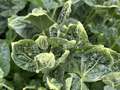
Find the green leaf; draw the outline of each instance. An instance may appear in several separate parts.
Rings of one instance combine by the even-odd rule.
[[[8,21],[10,22],[8,23],[10,28],[14,29],[16,32],[17,33],[24,38],[32,38],[35,34],[39,34],[40,33],[45,32],[45,30],[46,30],[55,22],[47,15],[46,11],[45,11],[40,8],[41,9],[35,8],[37,9],[33,9],[32,13],[30,13],[26,16],[14,16],[10,18],[9,19]]]
[[[0,15],[6,17],[8,17],[12,15],[15,15],[16,13],[24,8],[26,4],[26,0],[0,0]]]
[[[61,56],[57,57],[56,58],[52,52],[49,53],[45,52],[41,52],[37,44],[32,40],[28,39],[23,39],[25,40],[21,40],[17,42],[13,42],[12,45],[12,58],[16,65],[23,69],[24,70],[25,70],[38,73],[41,71],[44,73],[53,68],[54,67],[56,67],[62,63],[64,63],[70,52],[68,51],[70,50],[65,50],[65,51]],[[57,59],[56,61],[54,60]]]
[[[37,73],[41,71],[44,72],[45,72],[54,67],[55,65],[55,57],[53,53],[51,52],[49,53],[41,53],[36,56],[35,57],[34,59],[37,63],[38,61],[37,66],[37,70],[36,71]]]
[[[48,43],[47,36],[40,35],[35,41],[40,48],[44,50],[48,49]]]
[[[69,73],[70,77],[68,77],[65,81],[65,90],[89,90],[87,86],[85,85],[86,84],[82,82],[79,76],[78,76],[74,73]]]
[[[62,23],[68,18],[71,12],[71,8],[72,2],[73,1],[69,0],[65,2],[63,7],[60,13],[58,18],[57,23],[61,24]]]
[[[70,51],[69,50],[65,50],[65,52],[58,58],[56,62],[56,66],[59,66],[61,64],[65,63],[65,62],[68,57],[70,53]]]
[[[8,19],[8,21],[9,27],[13,29],[14,30],[16,30],[14,31],[22,37],[25,38],[31,38],[36,34],[42,32],[39,30],[31,24],[31,22],[27,20],[26,21],[24,16],[14,16]]]
[[[91,9],[94,9],[87,6],[89,5],[84,4],[84,1],[82,0],[78,1],[80,2],[75,3],[72,7],[72,11],[70,15],[71,17],[77,20],[82,22],[86,29],[86,25],[85,27],[86,23],[85,25],[86,21],[88,24],[88,20],[87,19],[92,17],[89,16],[91,16],[91,12],[92,14],[93,16],[93,13],[91,11]],[[84,13],[83,14],[83,12],[84,12]],[[89,15],[89,14],[90,14],[90,15]]]
[[[14,41],[17,35],[14,30],[9,29],[6,33],[6,41],[9,43],[7,44],[11,44],[12,41]]]
[[[112,72],[103,77],[103,82],[108,85],[112,87],[118,89],[116,88],[120,88],[120,72]]]
[[[75,47],[76,45],[76,40],[71,40],[69,41],[63,45],[65,49],[70,49]]]
[[[49,31],[50,35],[50,37],[49,41],[52,46],[63,46],[63,48],[67,48],[68,49],[72,48],[76,46],[79,48],[81,48],[87,44],[89,43],[88,37],[86,31],[83,26],[80,22],[76,21],[76,22],[72,24],[73,23],[71,23],[67,25],[63,25],[63,27],[60,27],[56,24],[54,24],[54,25],[50,27]]]
[[[7,18],[6,18],[2,16],[0,16],[0,34],[4,33],[6,28],[7,28]],[[3,28],[3,26],[4,26],[4,27]]]
[[[43,87],[39,87],[38,90],[45,90],[47,89]]]
[[[93,83],[88,84],[90,90],[92,89],[93,90],[104,90],[104,86],[105,86],[103,82],[102,81],[98,81]]]
[[[120,35],[117,36],[117,33],[115,38],[114,36],[114,43],[112,43],[111,47],[112,49],[117,51],[120,52]]]
[[[42,7],[48,10],[49,10],[61,7],[62,5],[63,7],[63,5],[66,0],[27,0],[29,1],[33,4],[38,7]],[[72,0],[72,2],[73,4],[78,2],[80,0]]]
[[[119,7],[119,0],[113,0],[115,1],[111,0],[105,0],[107,1],[103,0],[84,0],[84,2],[90,6],[96,7],[99,8],[108,8],[115,7]]]
[[[63,2],[59,2],[58,0],[57,1],[53,0],[33,0],[35,1],[31,0],[27,0],[29,1],[34,5],[38,7],[42,7],[48,10],[53,9],[59,7],[62,3],[63,5]]]
[[[34,89],[35,89],[35,86],[27,86],[23,88],[23,90]]]
[[[51,78],[52,79],[48,78],[47,79],[47,84],[50,90],[61,90],[61,89],[63,85],[56,80],[57,79]]]
[[[77,24],[69,24],[69,25],[66,31],[65,32],[65,36],[62,36],[65,38],[69,40],[76,40],[78,47],[81,47],[88,43],[89,43],[88,37],[86,32],[83,26],[80,22],[75,23]]]
[[[119,46],[119,34],[120,36],[119,31],[117,28],[119,28],[119,20],[117,20],[114,18],[109,18],[103,21],[102,20],[99,22],[95,21],[95,22],[88,25],[90,31],[94,34],[93,39],[96,38],[97,40],[96,44],[97,43],[102,44],[119,52],[119,48],[118,50]]]
[[[33,89],[38,90],[120,90],[120,82],[119,78],[120,74],[120,30],[120,0],[23,0],[20,1],[16,0],[4,0],[5,4],[0,0],[0,38],[4,38],[8,43],[12,43],[12,49],[11,55],[14,62],[15,63],[11,62],[12,69],[10,71],[9,75],[4,76],[4,72],[0,63],[0,68],[3,73],[2,79],[0,81],[0,90],[5,89],[10,89],[4,81],[10,81],[14,87],[14,89],[20,89],[20,90],[24,89],[29,90]],[[7,25],[3,25],[8,23],[6,19],[9,17],[8,22],[9,28],[9,32],[7,29]],[[11,9],[16,5],[15,11]],[[16,36],[14,31],[21,36]],[[26,15],[24,16],[13,16],[15,15]],[[25,2],[22,7],[21,2]],[[21,4],[21,9],[16,7],[19,7]],[[0,57],[5,55],[7,54],[2,54]],[[6,8],[6,7],[10,5],[10,7]],[[5,9],[7,10],[2,10],[1,8]],[[21,38],[27,38],[22,40]],[[1,42],[0,45],[1,48]]]
[[[65,44],[69,41],[67,39],[56,37],[50,37],[49,40],[50,45],[52,45],[52,47],[65,46],[62,44]]]
[[[22,73],[24,74],[24,77],[22,77],[22,75],[20,73],[16,72],[14,74],[13,80],[15,83],[14,85],[14,89],[19,89],[19,90],[23,88],[24,86],[24,82],[26,81],[24,81],[26,77],[26,73]]]
[[[17,42],[13,42],[12,45],[12,51],[11,55],[13,60],[17,66],[18,66],[24,70],[26,70],[32,72],[36,72],[37,68],[36,61],[35,62],[34,57],[40,53],[40,51],[37,45],[34,41],[29,39],[24,39],[26,40],[21,40]]]
[[[38,6],[42,6],[43,4],[42,0],[27,0],[30,2],[34,5]]]
[[[118,90],[112,87],[107,85],[107,86],[104,87],[104,90]]]
[[[41,8],[36,8],[34,9],[33,9],[32,13],[30,13],[24,18],[29,21],[30,21],[32,25],[33,25],[40,30],[45,31],[43,30],[47,30],[53,23],[54,25],[54,21],[48,16],[46,11]]]
[[[6,41],[2,40],[0,40],[0,67],[3,71],[4,72],[4,76],[7,76],[10,70],[10,52],[9,47]]]
[[[66,67],[68,72],[73,72],[79,74],[80,76],[83,80],[83,81],[88,82],[94,82],[102,79],[102,77],[110,72],[111,72],[110,66],[113,65],[114,60],[113,62],[114,58],[115,59],[112,54],[111,55],[112,50],[108,48],[106,48],[100,45],[95,45],[97,46],[90,46],[89,49],[85,49],[85,51],[77,50],[70,56],[72,57],[69,57],[69,61],[70,60],[67,66]],[[116,53],[115,51],[114,53]]]

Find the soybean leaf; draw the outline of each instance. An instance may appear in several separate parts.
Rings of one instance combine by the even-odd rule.
[[[50,37],[49,40],[50,45],[52,45],[52,47],[61,47],[65,49],[69,49],[75,47],[76,43],[76,40],[69,40],[62,38],[54,37]]]
[[[45,11],[41,9],[36,9],[38,8],[34,9],[32,13],[30,13],[26,16],[14,16],[10,18],[9,19],[9,26],[17,32],[15,33],[17,33],[24,38],[32,38],[34,35],[42,32],[51,26],[54,22],[47,14],[46,11]]]
[[[4,72],[4,76],[7,76],[10,70],[10,52],[9,47],[6,41],[2,40],[0,40],[0,67],[3,71]]]
[[[7,44],[11,44],[12,40],[13,42],[17,36],[17,35],[14,30],[9,29],[6,34],[6,41],[9,43]]]
[[[30,2],[34,5],[38,6],[42,6],[43,2],[42,4],[42,0],[27,0]]]
[[[103,82],[108,85],[112,87],[117,89],[118,88],[119,90],[120,86],[120,73],[118,72],[113,72],[111,73],[110,73],[104,77],[103,78]]]
[[[79,74],[80,76],[83,80],[83,81],[88,82],[94,82],[102,79],[102,77],[110,72],[111,72],[110,66],[112,65],[114,61],[113,62],[114,58],[111,53],[112,50],[107,48],[102,47],[104,46],[99,45],[97,46],[93,46],[88,49],[85,49],[84,54],[82,53],[84,52],[78,51],[80,50],[74,52],[73,56],[72,54],[71,56],[69,60],[70,60],[70,62],[67,67],[67,71],[69,72],[73,72]]]
[[[24,8],[26,4],[26,0],[0,0],[0,15],[4,17],[8,17],[12,15],[15,15],[16,13]]]
[[[51,52],[49,53],[45,52],[45,53],[43,52],[42,54],[42,50],[40,50],[37,44],[32,40],[28,39],[23,39],[25,40],[21,40],[17,42],[12,43],[12,58],[16,65],[17,65],[21,68],[28,71],[40,73],[38,72],[42,71],[44,73],[48,71],[54,67],[56,67],[60,64],[65,62],[66,59],[69,54],[69,51],[67,50],[60,56],[59,57],[55,57],[53,53]],[[56,62],[55,62],[56,60],[55,59],[59,60]]]
[[[36,58],[34,58],[37,63],[37,71],[35,72],[40,72],[40,71],[44,72],[48,72],[47,71],[55,66],[55,57],[53,53],[51,52],[49,53],[41,53],[36,56],[34,57]]]
[[[103,22],[104,23],[100,22],[95,24],[91,23],[93,24],[89,24],[89,28],[92,33],[94,33],[94,38],[97,38],[97,42],[95,43],[100,43],[105,45],[105,46],[113,49],[119,52],[119,48],[118,50],[119,46],[119,34],[120,36],[119,31],[117,28],[119,28],[119,20],[117,20],[114,18],[109,18],[107,19]],[[108,33],[109,31],[109,35]]]
[[[84,27],[88,28],[89,35],[89,39],[90,39],[92,43],[99,44],[97,43],[102,44],[103,44],[107,47],[111,48],[119,52],[119,49],[116,48],[120,48],[119,47],[118,43],[115,43],[119,41],[119,29],[118,31],[119,25],[119,21],[118,17],[119,19],[117,12],[119,8],[119,0],[116,0],[112,1],[114,0],[100,1],[99,0],[97,1],[93,0],[89,1],[85,0],[89,3],[90,2],[94,2],[93,7],[91,5],[90,8],[87,14],[89,16],[86,16],[84,23],[86,26]],[[93,8],[94,6],[98,8]]]
[[[70,41],[75,40],[76,43],[79,48],[83,47],[84,46],[89,43],[88,37],[86,32],[83,26],[80,22],[77,21],[76,23],[72,24],[71,23],[67,26],[61,30],[60,35],[60,37],[64,38]]]
[[[41,31],[48,29],[53,23],[54,25],[54,21],[48,16],[46,11],[41,8],[35,8],[37,9],[33,9],[32,13],[30,13],[24,18],[29,21],[36,27],[40,30],[43,30]]]
[[[60,13],[58,18],[57,23],[59,23],[59,24],[64,22],[69,16],[71,12],[71,8],[72,2],[73,1],[69,0],[67,1],[66,1]]]
[[[14,30],[16,30],[14,31],[22,37],[25,38],[31,38],[36,34],[41,32],[41,31],[35,28],[30,22],[30,21],[24,19],[24,16],[14,16],[10,18],[9,19],[9,23],[8,23],[10,28],[12,28]]]
[[[66,0],[33,0],[35,1],[31,0],[27,0],[29,1],[33,4],[38,7],[42,7],[48,10],[54,9],[60,7],[64,5],[62,4],[64,4]],[[73,4],[78,2],[80,0],[71,0]]]
[[[48,49],[48,40],[47,36],[40,35],[35,41],[40,48],[44,50]]]
[[[75,40],[79,43],[82,42],[86,42],[87,44],[88,40],[88,37],[86,32],[83,26],[80,22],[75,23],[77,24],[69,24],[67,31],[65,34],[65,38],[69,40]]]
[[[104,87],[105,85],[101,80],[93,83],[91,83],[87,84],[90,90],[92,89],[93,90],[104,90]]]
[[[7,18],[6,18],[2,16],[0,16],[0,35],[5,32],[5,30],[7,27]],[[4,26],[4,27],[3,28],[3,26]]]
[[[81,23],[77,21],[74,22],[76,23],[71,23],[67,25],[64,25],[60,30],[58,26],[57,28],[57,25],[53,25],[53,27],[51,27],[49,32],[51,37],[50,36],[50,40],[51,44],[53,42],[52,46],[53,45],[54,46],[55,45],[65,43],[63,44],[68,43],[69,45],[70,41],[72,45],[73,43],[73,47],[76,43],[78,47],[82,47],[87,44],[89,43],[88,37],[86,31]]]
[[[69,73],[70,77],[68,77],[65,81],[65,90],[89,90],[87,86],[86,87],[85,83],[82,82],[79,76],[76,75],[78,74],[73,73]]]
[[[119,71],[120,73],[120,30],[119,32],[120,26],[120,1],[118,0],[26,0],[23,2],[29,1],[25,7],[25,8],[21,5],[21,9],[19,9],[13,10],[12,14],[4,13],[0,12],[0,16],[5,17],[0,19],[2,23],[0,28],[2,32],[2,36],[5,33],[7,41],[10,40],[9,42],[16,41],[12,43],[12,50],[11,55],[14,62],[13,64],[13,68],[17,68],[14,64],[14,63],[18,66],[18,70],[15,69],[11,69],[11,73],[3,79],[4,75],[1,80],[1,89],[5,88],[10,89],[4,86],[6,85],[2,80],[11,80],[14,85],[15,89],[20,89],[51,90],[110,90],[108,89],[115,90],[119,90],[120,88]],[[5,18],[15,14],[21,15],[21,10],[23,14],[29,13],[25,16],[13,16],[9,18],[8,22],[10,30],[15,30],[15,32],[21,36],[20,38],[14,38],[9,30],[6,35],[7,25],[3,28],[4,21],[3,20],[7,21]],[[10,12],[12,7],[16,6],[15,2],[13,6],[13,0],[9,1],[10,0],[4,0],[12,3],[9,8]],[[25,39],[21,40],[21,39],[21,37],[30,39]],[[3,6],[5,7],[0,6],[3,8],[10,5]],[[31,9],[33,11],[28,13]]]
[[[118,90],[112,87],[107,85],[107,86],[104,87],[104,90]]]
[[[89,18],[93,15],[92,10],[94,8],[91,8],[87,5],[85,4],[83,0],[80,0],[80,1],[74,4],[72,8],[72,13],[70,14],[70,18],[71,17],[80,21],[85,25],[85,22],[89,23],[88,22],[88,18]],[[92,14],[92,15],[91,16],[91,14]],[[86,27],[85,26],[85,28],[86,28]]]
[[[63,4],[63,2],[58,0],[33,0],[35,1],[31,0],[27,0],[29,1],[34,5],[38,7],[42,7],[48,10],[56,8],[62,5],[60,4]]]
[[[85,3],[91,6],[101,8],[106,8],[115,7],[119,7],[119,0],[105,0],[107,1],[103,0],[84,0]]]
[[[68,40],[63,38],[54,37],[50,37],[49,42],[51,46],[52,44],[52,47],[57,47],[62,45],[68,42]]]
[[[39,87],[38,90],[47,90],[47,89],[43,87]]]
[[[49,88],[50,89],[57,90],[61,90],[61,89],[63,85],[56,80],[57,79],[51,78],[47,78],[47,84]]]
[[[85,4],[81,4],[79,3],[75,4],[73,8],[74,12],[72,13],[72,17],[76,18],[81,21],[82,21],[85,27],[88,31],[87,30],[89,38],[89,39],[92,43],[96,44],[100,43],[98,44],[103,44],[107,47],[109,47],[117,51],[119,51],[119,43],[118,45],[119,39],[118,40],[119,36],[119,29],[118,31],[119,25],[119,18],[118,20],[119,16],[118,14],[119,6],[119,0],[105,0],[107,1],[102,0],[98,1],[100,0],[84,0],[83,2],[87,3]],[[90,29],[90,33],[89,31]],[[97,8],[94,8],[95,7]]]
[[[24,39],[26,40],[21,40],[17,42],[13,42],[12,45],[12,55],[11,53],[12,58],[16,65],[25,70],[33,72],[36,72],[37,69],[36,64],[36,60],[35,62],[34,57],[40,53],[40,51],[37,45],[34,41],[29,39]]]

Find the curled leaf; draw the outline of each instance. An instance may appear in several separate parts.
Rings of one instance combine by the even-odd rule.
[[[57,79],[51,78],[53,79],[47,78],[47,83],[49,88],[53,90],[61,90],[61,89],[63,85],[56,80]]]
[[[42,31],[47,30],[53,23],[54,25],[54,21],[48,16],[46,11],[41,8],[37,8],[33,9],[32,13],[29,13],[26,17],[25,15],[25,20],[26,20],[30,21],[32,25],[33,25],[37,28]]]
[[[80,77],[78,76],[76,75],[78,74],[73,73],[69,73],[70,76],[65,80],[65,90],[89,90],[85,83],[81,81]]]
[[[37,63],[37,68],[36,72],[39,73],[37,72],[43,71],[43,72],[47,71],[55,66],[55,58],[53,53],[51,52],[49,53],[41,53],[36,56],[35,57],[34,59]]]
[[[23,69],[24,70],[31,71],[32,72],[36,72],[37,66],[36,65],[36,61],[35,63],[34,57],[40,53],[40,51],[37,45],[34,41],[29,39],[24,39],[26,40],[21,40],[17,42],[13,42],[12,45],[12,55],[11,53],[12,58],[16,65]]]
[[[37,41],[35,41],[40,48],[44,50],[48,49],[48,43],[47,36],[43,36],[41,35],[35,40]]]
[[[73,1],[69,0],[67,1],[66,1],[61,11],[57,21],[59,24],[62,23],[67,19],[71,12],[71,8],[72,2]]]

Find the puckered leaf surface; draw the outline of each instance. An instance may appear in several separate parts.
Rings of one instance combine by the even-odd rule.
[[[71,55],[70,60],[70,64],[68,64],[67,68],[69,72],[73,72],[79,74],[81,78],[84,78],[82,79],[86,82],[92,82],[96,81],[101,80],[103,76],[111,72],[112,72],[111,67],[116,59],[113,55],[112,53],[113,53],[117,56],[118,56],[120,55],[110,49],[104,47],[100,45],[97,46],[93,46],[91,47],[90,45],[90,49],[85,49],[84,53],[78,50],[76,52],[75,51],[73,55]],[[119,62],[118,58],[117,61]]]
[[[19,66],[21,68],[28,71],[35,72],[36,72],[37,69],[35,59],[34,61],[34,57],[40,53],[40,51],[37,45],[33,40],[27,39],[25,40],[21,40],[17,42],[12,43],[12,59],[14,60],[15,64]]]

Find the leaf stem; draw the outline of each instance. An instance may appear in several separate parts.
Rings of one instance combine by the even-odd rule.
[[[4,85],[2,86],[8,89],[9,90],[14,90],[5,84],[1,84]]]
[[[56,7],[53,11],[52,15],[52,19],[54,19],[57,9]]]
[[[83,88],[82,86],[83,86],[82,82],[83,83],[82,77],[80,80],[80,86],[81,86],[80,90],[84,89]]]

